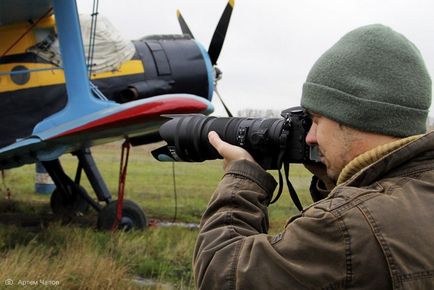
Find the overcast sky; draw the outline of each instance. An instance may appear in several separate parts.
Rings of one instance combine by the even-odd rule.
[[[348,31],[367,24],[380,23],[387,25],[409,38],[420,50],[425,59],[430,74],[434,77],[434,5],[431,0],[307,0],[300,1],[281,0],[235,0],[235,6],[224,46],[218,64],[223,73],[223,78],[219,84],[219,90],[225,101],[234,113],[245,108],[279,110],[299,105],[302,85],[309,70],[318,57]],[[195,37],[207,48],[218,21],[227,2],[220,0],[100,0],[100,13],[108,18],[127,39],[134,39],[151,34],[181,34],[176,17],[176,9],[180,9]],[[80,13],[90,13],[93,0],[78,0]],[[216,97],[214,103],[217,114],[224,115],[221,104]],[[434,117],[434,104],[429,115]]]

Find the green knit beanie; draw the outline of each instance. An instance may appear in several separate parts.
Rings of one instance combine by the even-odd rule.
[[[348,33],[318,59],[312,68],[303,87],[301,105],[305,108],[343,124],[364,131],[379,133],[392,136],[403,137],[419,134],[426,132],[426,121],[431,101],[431,80],[419,50],[406,37],[385,26],[376,24],[358,28]]]

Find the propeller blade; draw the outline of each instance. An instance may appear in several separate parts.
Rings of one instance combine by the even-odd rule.
[[[225,36],[227,31],[231,16],[235,0],[229,0],[229,1],[223,13],[217,26],[209,46],[208,53],[210,57],[212,65],[215,65],[219,56],[224,42]]]
[[[194,38],[194,37],[186,22],[183,17],[179,9],[177,11],[177,15],[178,21],[180,25],[182,33],[185,34],[189,35],[193,40]]]
[[[216,86],[214,90],[223,106],[228,116],[229,117],[233,117],[233,115],[223,100],[217,89],[217,88]]]
[[[229,117],[233,117],[233,116],[229,109],[224,102],[220,95],[218,95],[219,98],[228,116]]]

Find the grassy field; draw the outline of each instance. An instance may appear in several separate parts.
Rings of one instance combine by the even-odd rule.
[[[57,287],[64,289],[193,289],[191,262],[197,229],[181,227],[151,227],[144,231],[121,232],[111,233],[99,232],[95,229],[96,213],[89,213],[90,226],[73,224],[61,225],[60,221],[29,228],[13,225],[0,225],[0,289],[12,289],[6,283],[14,282],[14,288],[49,289]],[[126,197],[138,203],[144,210],[148,218],[166,221],[173,221],[175,212],[174,189],[172,167],[175,166],[177,198],[178,203],[176,221],[187,223],[199,223],[201,214],[205,209],[209,199],[223,173],[221,161],[209,161],[202,163],[162,163],[154,160],[150,154],[151,146],[132,148],[126,185]],[[49,213],[48,196],[34,194],[34,166],[25,166],[6,172],[5,184],[11,191],[11,200],[5,200],[5,186],[1,186],[0,213],[22,213],[40,215]],[[117,190],[120,152],[120,143],[95,147],[93,152],[98,165],[111,191],[115,194]],[[278,202],[269,207],[271,234],[279,232],[291,215],[297,212],[285,190]],[[311,202],[306,190],[311,177],[302,166],[294,165],[291,169],[291,179],[305,206]],[[76,161],[72,156],[65,156],[62,160],[65,169],[72,177],[75,171]],[[88,181],[83,180],[84,187],[92,194]]]

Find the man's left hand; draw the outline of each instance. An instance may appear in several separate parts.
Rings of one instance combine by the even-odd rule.
[[[228,143],[222,140],[219,136],[214,130],[208,133],[208,138],[210,143],[224,159],[224,170],[231,161],[240,160],[247,160],[256,163],[256,162],[249,152],[242,148]]]

